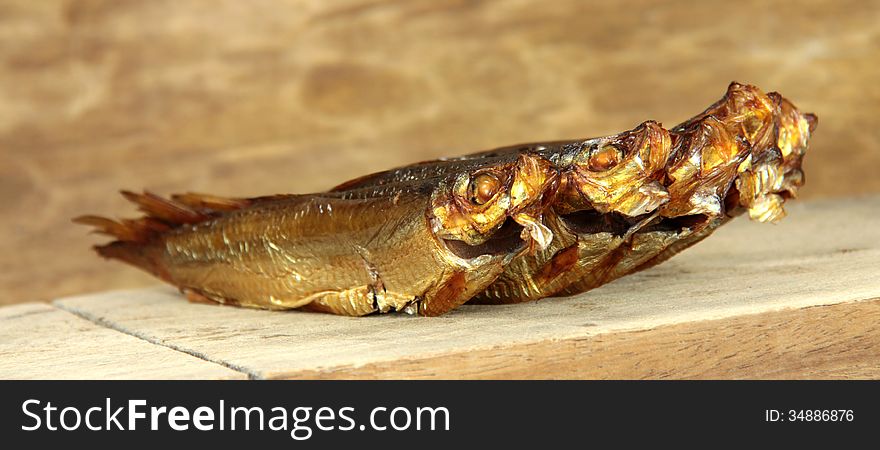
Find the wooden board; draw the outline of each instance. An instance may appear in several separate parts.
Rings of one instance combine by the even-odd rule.
[[[242,373],[169,348],[152,344],[45,304],[23,304],[0,308],[0,379],[173,379],[188,378],[239,379],[245,377]]]
[[[777,226],[752,223],[741,217],[702,243],[663,264],[578,296],[510,306],[465,306],[444,317],[427,318],[392,315],[352,318],[300,312],[270,312],[188,303],[171,288],[112,292],[57,300],[56,306],[161,345],[169,346],[239,369],[254,378],[411,378],[728,378],[877,377],[880,373],[880,231],[880,196],[847,200],[792,203],[789,217]]]
[[[784,93],[800,107],[818,113],[821,122],[806,161],[805,199],[880,191],[880,127],[875,126],[880,113],[880,26],[880,1],[832,0],[802,2],[620,0],[493,1],[288,0],[244,2],[240,0],[110,1],[4,0],[0,6],[0,250],[0,304],[48,299],[84,292],[147,286],[154,281],[139,271],[101,261],[88,248],[101,240],[68,220],[85,212],[125,217],[135,211],[115,192],[147,188],[163,194],[190,190],[237,196],[323,190],[346,179],[393,166],[526,141],[594,136],[626,130],[649,118],[671,125],[703,109],[722,95],[729,81],[737,80]]]
[[[382,362],[300,372],[290,375],[300,378],[344,379],[357,378],[395,379],[399,378],[572,379],[880,379],[880,333],[877,328],[880,318],[880,299],[868,301],[772,311],[714,320],[679,323],[646,330],[606,333],[540,341],[455,352],[426,358],[403,359],[392,364]]]

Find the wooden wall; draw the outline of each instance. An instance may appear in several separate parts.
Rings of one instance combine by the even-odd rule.
[[[803,109],[818,113],[820,125],[806,164],[805,198],[841,196],[880,191],[880,1],[731,2],[579,1],[350,0],[250,1],[3,0],[0,9],[0,304],[53,298],[62,295],[152,284],[154,280],[132,269],[98,260],[88,248],[101,240],[68,220],[87,211],[120,216],[134,212],[115,191],[146,188],[163,194],[191,190],[236,195],[316,191],[361,174],[411,162],[519,142],[600,135],[619,131],[651,118],[670,125],[702,110],[721,95],[731,79],[782,92]]]

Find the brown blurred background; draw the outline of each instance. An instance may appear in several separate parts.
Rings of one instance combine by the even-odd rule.
[[[779,91],[803,109],[819,114],[820,125],[807,158],[804,199],[880,192],[880,1],[733,2],[577,1],[427,1],[367,0],[239,1],[1,0],[0,11],[0,304],[157,283],[134,269],[100,260],[88,248],[102,239],[69,222],[71,216],[95,212],[117,217],[134,211],[115,191],[146,188],[161,194],[191,190],[238,196],[323,190],[351,177],[401,164],[521,142],[602,135],[627,129],[648,118],[670,125],[700,111],[721,96],[732,79]]]

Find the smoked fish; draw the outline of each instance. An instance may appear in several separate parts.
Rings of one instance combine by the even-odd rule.
[[[774,92],[767,94],[753,86],[732,82],[723,98],[698,115],[667,130],[659,122],[647,121],[631,130],[605,137],[516,145],[462,156],[418,163],[360,177],[322,193],[238,199],[186,193],[166,199],[150,194],[123,193],[147,214],[141,218],[116,221],[93,215],[75,219],[117,239],[96,249],[102,256],[128,262],[180,288],[190,299],[269,309],[300,309],[356,316],[397,311],[433,316],[448,312],[464,303],[505,304],[580,293],[660,263],[709,236],[717,228],[742,213],[759,222],[776,222],[784,217],[783,202],[794,197],[805,181],[801,163],[817,123],[816,115],[801,113],[791,102]]]

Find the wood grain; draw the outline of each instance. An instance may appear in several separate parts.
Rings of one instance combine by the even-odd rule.
[[[45,304],[30,303],[0,308],[0,379],[207,379],[240,379],[245,377],[242,373],[165,347],[154,345],[129,335],[107,328]]]
[[[391,364],[378,363],[290,373],[288,377],[328,379],[430,379],[434,378],[515,379],[880,379],[880,300],[869,301],[774,311],[715,320],[684,323],[647,330],[601,334],[594,336],[549,340],[421,358],[402,359]]]
[[[517,305],[463,307],[438,319],[392,315],[353,318],[301,312],[272,312],[188,303],[171,288],[111,292],[56,300],[56,306],[154,342],[239,368],[253,378],[790,378],[874,377],[880,374],[880,291],[877,269],[880,265],[880,229],[877,225],[880,196],[856,199],[802,202],[790,208],[790,217],[777,226],[752,223],[742,217],[723,227],[704,242],[665,263],[581,295]]]
[[[99,240],[68,220],[85,212],[124,216],[134,212],[115,191],[146,188],[163,193],[196,190],[231,196],[322,190],[351,177],[397,165],[519,142],[600,135],[627,129],[648,118],[672,124],[698,112],[719,97],[732,79],[783,92],[802,108],[819,114],[821,123],[806,162],[805,199],[880,191],[880,127],[874,126],[880,109],[880,3],[873,1],[670,1],[474,1],[448,0],[401,2],[393,0],[202,1],[8,0],[0,4],[0,229],[0,303],[40,300],[84,292],[150,285],[152,279],[133,269],[100,261],[88,248]]]

